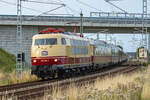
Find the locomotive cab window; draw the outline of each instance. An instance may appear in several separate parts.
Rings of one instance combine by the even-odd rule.
[[[63,38],[61,40],[62,45],[66,45],[66,40],[67,39]]]
[[[44,45],[44,39],[35,39],[35,45]]]
[[[35,39],[35,44],[33,45],[57,45],[57,38],[50,38],[46,39]]]

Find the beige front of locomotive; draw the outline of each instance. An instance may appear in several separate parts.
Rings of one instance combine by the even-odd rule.
[[[37,35],[33,36],[32,40],[31,53],[31,57],[42,57],[57,56],[66,56],[66,46],[65,46],[61,44],[61,40],[62,36],[57,34],[39,34],[41,35]],[[42,54],[42,51],[46,51],[49,53],[47,54]]]
[[[62,34],[41,34],[33,36],[33,40],[31,48],[31,53],[32,65],[35,66],[55,65],[66,65],[64,66],[72,65],[70,66],[75,65],[90,64],[91,62],[90,47],[89,43],[87,39],[84,39],[80,37],[74,36],[70,36]]]

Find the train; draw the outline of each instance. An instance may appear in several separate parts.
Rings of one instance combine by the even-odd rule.
[[[140,47],[138,48],[136,53],[137,57],[137,60],[143,63],[146,62],[144,63],[148,62],[148,58],[149,60],[148,55],[149,54],[147,49],[146,48],[142,46],[143,47]]]
[[[31,73],[43,79],[47,78],[62,77],[65,75],[71,75],[75,73],[79,73],[78,74],[86,72],[93,70],[95,70],[112,65],[119,64],[127,60],[127,56],[123,51],[123,49],[119,47],[101,40],[96,40],[84,38],[82,34],[78,33],[75,33],[67,32],[62,29],[51,28],[47,28],[43,30],[38,34],[37,34],[32,37],[31,54],[31,61],[32,65],[31,69]]]

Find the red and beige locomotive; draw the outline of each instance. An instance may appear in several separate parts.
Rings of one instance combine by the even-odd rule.
[[[79,73],[93,69],[106,66],[120,63],[124,61],[126,61],[127,57],[126,55],[121,48],[118,47],[111,44],[107,44],[106,42],[98,40],[91,40],[84,38],[80,34],[65,32],[64,30],[60,29],[50,28],[46,28],[46,29],[42,31],[38,34],[33,36],[32,39],[31,54],[32,70],[32,74],[34,74],[38,76],[38,77],[45,78],[54,77],[56,76],[61,77],[64,73],[68,73],[69,76],[69,74],[78,72]]]

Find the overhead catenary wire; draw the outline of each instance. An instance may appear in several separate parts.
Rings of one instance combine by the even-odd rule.
[[[77,12],[75,13],[80,14],[80,12],[76,10],[71,8],[72,7],[66,6],[66,8],[67,8],[73,12]]]
[[[46,2],[32,1],[26,1],[29,2],[40,3],[49,4],[60,5],[62,5],[58,7],[48,11],[42,13],[35,17],[41,16],[42,14],[53,15],[60,15],[58,14],[49,14],[49,12],[56,10],[60,8],[64,7],[67,13],[68,14],[59,14],[62,15],[72,15],[73,17],[73,14],[69,14],[68,10],[65,8],[70,8],[65,6],[68,6],[61,0],[57,0],[60,2],[55,2],[57,1],[50,3],[52,2]]]
[[[59,5],[64,5],[65,7],[65,4],[64,3],[52,2],[47,2],[35,1],[28,1],[30,0],[26,1],[27,2],[39,3],[46,4]]]
[[[78,0],[75,0],[78,2],[83,5],[88,7],[92,9],[94,9],[98,11],[102,12],[102,10],[96,8],[82,1]]]
[[[67,5],[65,5],[65,11],[66,11],[68,15],[72,15],[73,16],[75,14],[72,12],[78,12],[72,9]],[[57,0],[60,2],[65,4],[64,1],[61,0]],[[73,14],[72,14],[68,11],[71,11]]]
[[[71,14],[69,12],[70,10],[72,14],[73,13],[72,15],[76,15],[74,13],[80,14],[81,13],[76,10],[72,8],[67,5],[66,4],[65,9],[68,14]],[[57,1],[64,3],[64,1],[60,0]]]
[[[51,12],[60,8],[68,6],[60,0],[59,1],[63,3],[58,3],[57,1],[57,6],[58,5],[62,5],[60,6],[45,12],[43,12],[40,14],[32,18],[32,19],[36,17],[40,16],[44,14],[49,15],[69,15],[74,16],[71,14],[49,14],[49,12]],[[44,2],[32,1],[28,1],[30,2],[41,3],[46,3]],[[56,4],[56,3],[48,3],[51,4]]]
[[[9,2],[2,0],[0,0],[0,2],[11,5],[16,6],[18,4],[10,2]],[[23,6],[21,7],[29,10],[34,11],[40,13],[38,12],[42,12],[42,11],[31,8],[25,7]]]
[[[72,8],[67,5],[65,6],[66,10],[68,9],[72,12],[74,12],[78,14],[80,14],[80,12]],[[61,0],[57,0],[59,1],[63,3],[65,3]]]
[[[65,6],[65,12],[66,10],[67,14],[70,14],[67,8]],[[59,1],[63,3],[63,1],[59,0],[57,1]]]
[[[120,10],[125,13],[129,13],[128,12],[121,8],[110,2],[111,1],[113,1],[111,0],[103,0],[106,2]],[[119,0],[112,0],[114,1],[118,1]]]
[[[40,11],[42,10],[38,10],[31,8],[22,6],[22,8],[24,8],[28,10],[33,11],[38,13],[42,13],[40,15],[44,14],[49,15],[66,15],[73,16],[73,14],[55,14],[49,13],[47,12],[53,11],[60,8],[64,6],[65,7],[67,5],[63,5],[59,7],[58,7],[46,12]],[[15,3],[9,2],[2,0],[0,0],[0,2],[10,5],[14,6],[18,5]],[[59,3],[62,4],[64,3]],[[38,14],[38,16],[39,16],[39,15]]]
[[[56,8],[49,10],[40,14],[36,16],[34,17],[36,17],[40,16],[44,14],[48,14],[48,13],[58,9],[64,7],[64,5],[63,5],[61,6],[60,6]]]
[[[33,11],[38,13],[42,13],[47,15],[55,15],[55,14],[50,14],[45,12],[43,13],[43,11],[27,7],[26,7],[22,5],[22,8],[26,9],[31,11]],[[62,4],[62,6],[61,7],[57,7],[57,8],[60,8],[64,6],[66,9],[69,9],[71,12],[75,12],[75,13],[80,14],[80,12],[68,6],[69,6],[63,3],[59,3],[59,4]],[[16,6],[17,4],[16,3],[8,2],[8,1],[0,0],[0,2],[10,5]],[[68,14],[68,15],[74,15],[74,13],[73,14]],[[44,3],[44,2],[41,2],[41,3]],[[63,14],[60,14],[60,15],[63,15]],[[67,15],[67,14],[64,14],[64,15]],[[38,3],[40,3],[39,1]],[[60,1],[60,0],[59,0]],[[62,1],[61,1],[62,2]],[[41,14],[40,14],[41,15]],[[59,14],[58,14],[59,15]]]
[[[5,8],[7,4],[5,3],[0,3],[0,7],[5,6]]]

